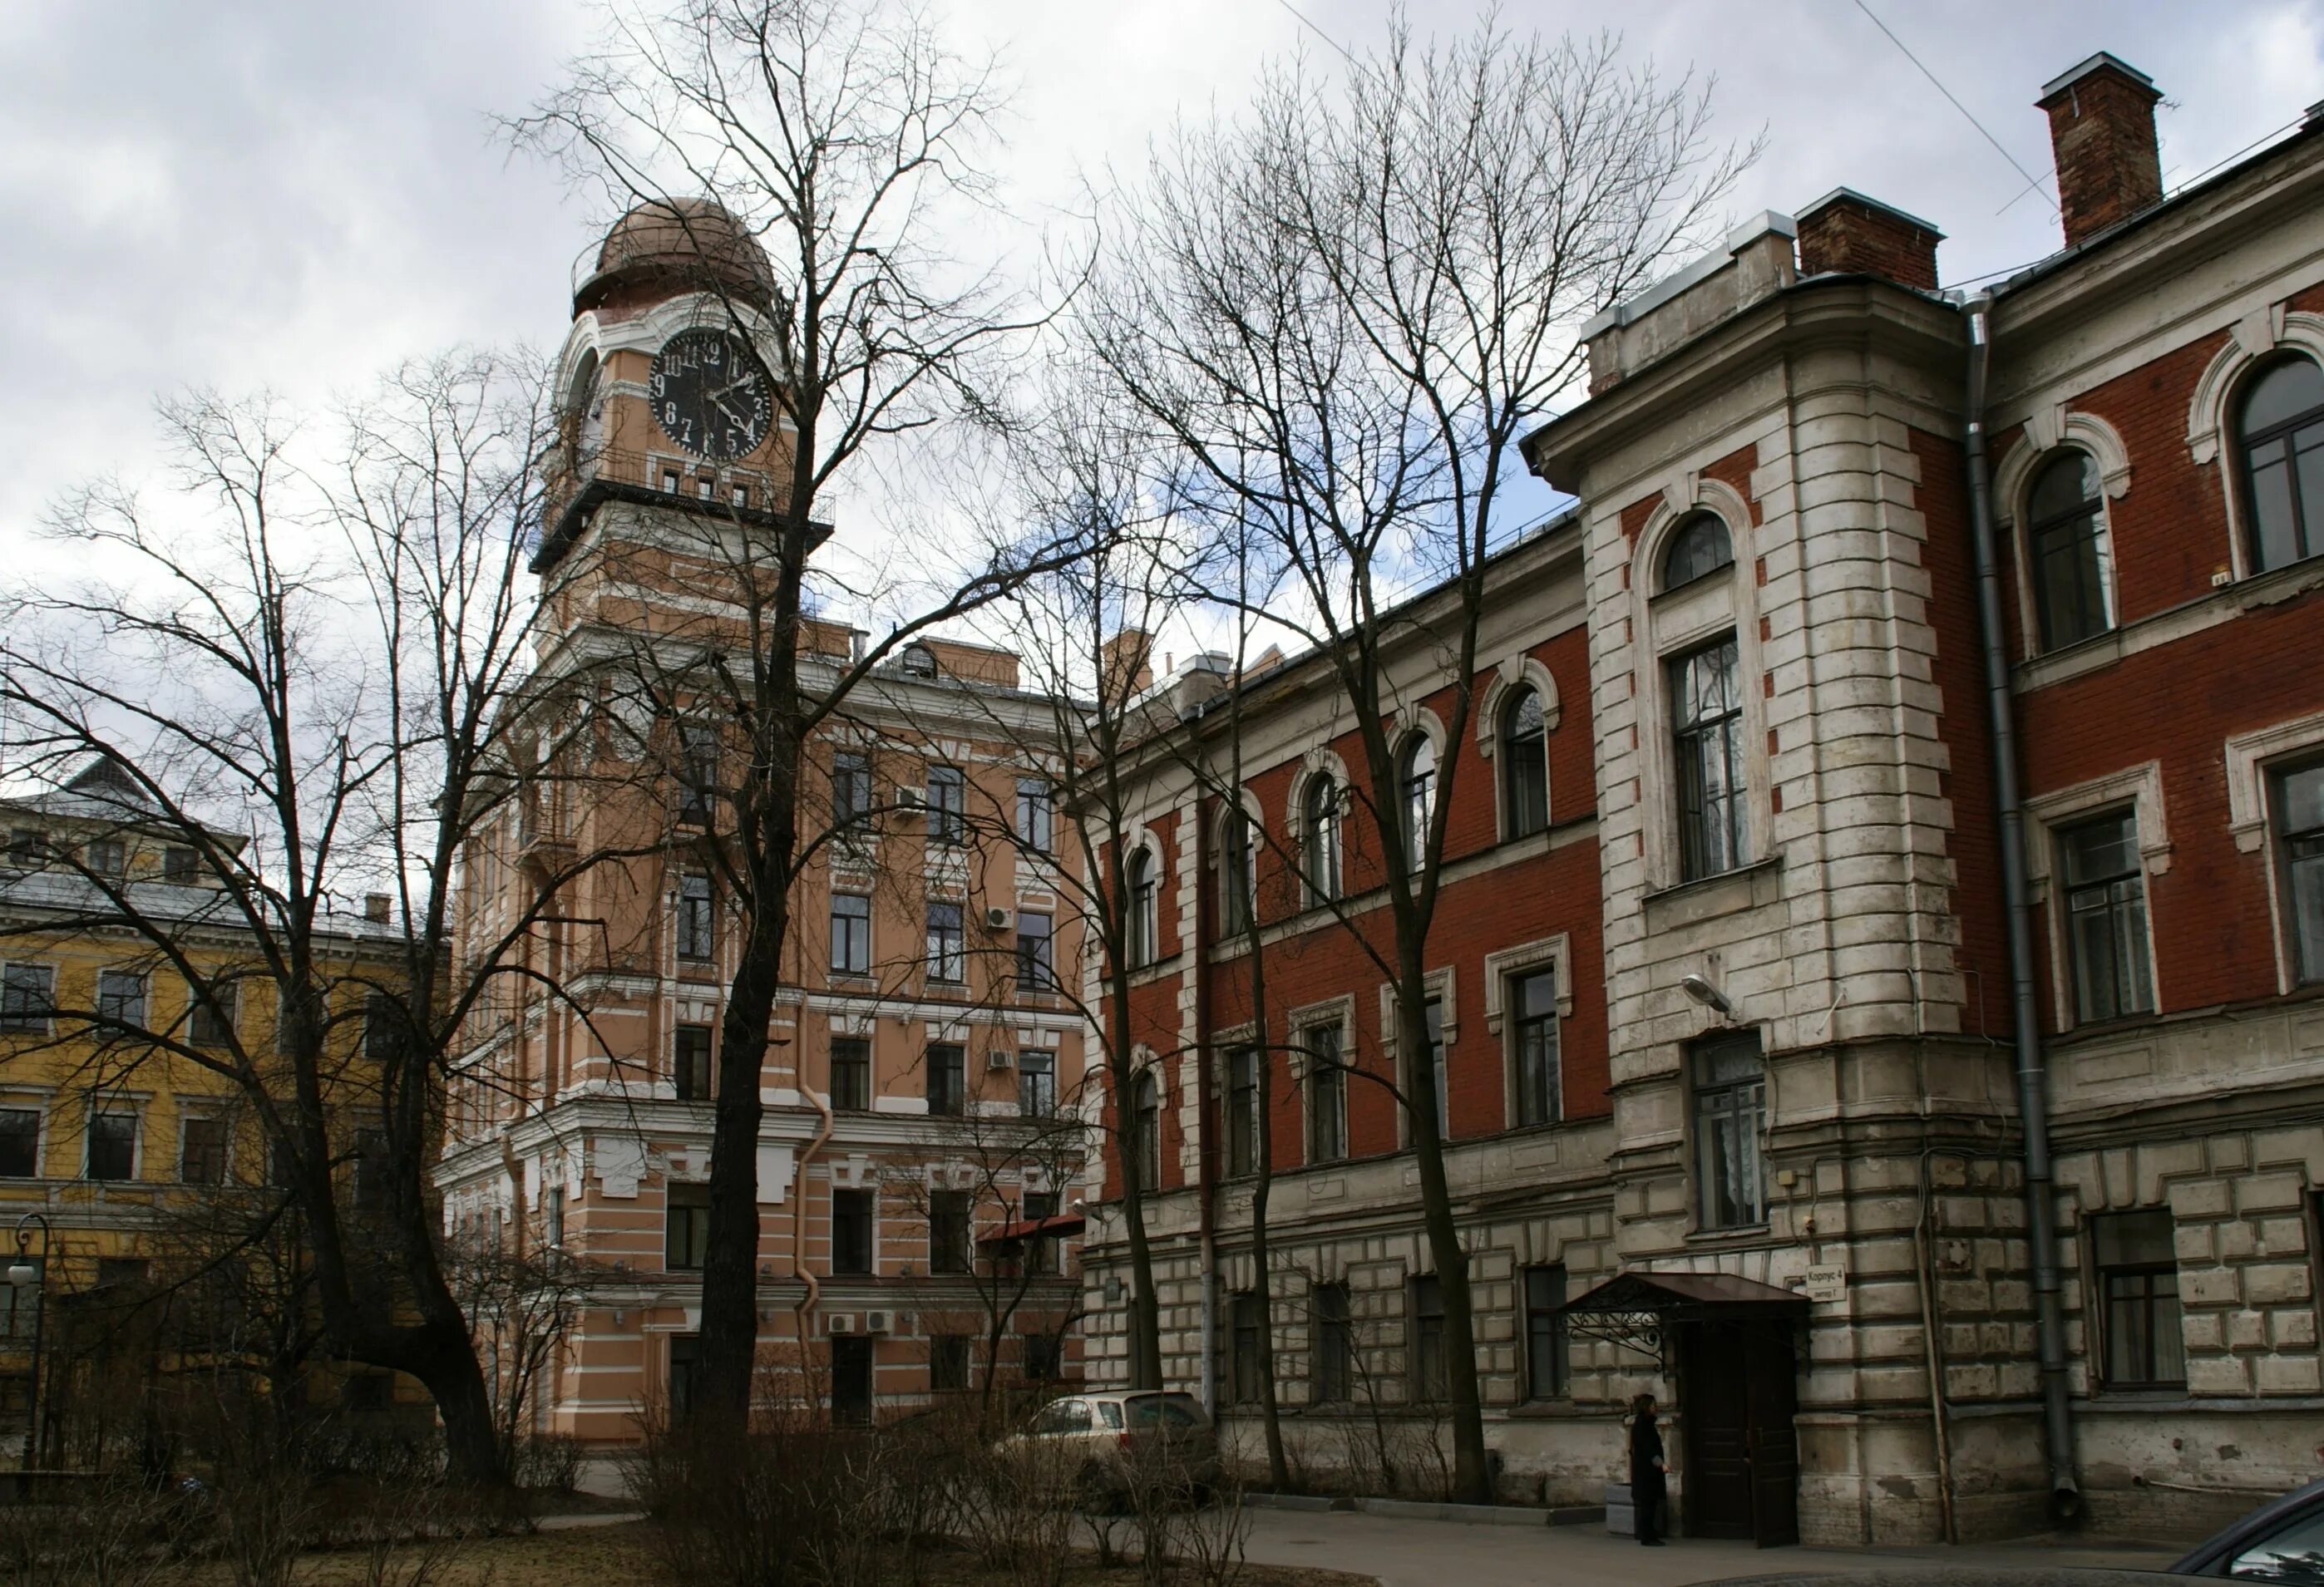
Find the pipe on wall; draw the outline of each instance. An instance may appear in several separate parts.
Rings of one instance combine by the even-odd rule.
[[[1985,425],[1985,411],[1991,337],[1991,300],[1980,295],[1962,303],[1969,335],[1964,441],[1977,589],[1977,605],[2000,838],[2024,1195],[2035,1305],[2045,1444],[2053,1514],[2065,1519],[2080,1509],[2065,1345],[2043,1056],[2040,1033],[2018,745],[2004,620]]]

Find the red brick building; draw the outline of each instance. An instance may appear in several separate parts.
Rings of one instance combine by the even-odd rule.
[[[1533,471],[1580,503],[1495,562],[1480,734],[1456,745],[1432,737],[1433,655],[1411,646],[1399,732],[1457,758],[1444,906],[1433,940],[1455,1208],[1469,1250],[1489,1431],[1508,1493],[1587,1504],[1620,1474],[1624,1397],[1654,1387],[1674,1409],[1673,1501],[1691,1533],[1842,1543],[2030,1531],[2061,1509],[2110,1528],[2190,1528],[2317,1474],[2324,1068],[2324,123],[2164,195],[2146,77],[2102,53],[2044,86],[2065,222],[2061,253],[1974,297],[1940,291],[1933,226],[1849,189],[1740,227],[1712,254],[1589,326],[1590,397],[1526,439]],[[1342,819],[1351,724],[1315,657],[1238,684],[1272,1019],[1247,1031],[1219,807],[1171,754],[1148,757],[1145,818],[1120,838],[1151,851],[1159,920],[1134,1020],[1152,1059],[1127,1122],[1153,1112],[1162,1193],[1152,1207],[1167,1374],[1233,1407],[1258,1329],[1271,1328],[1291,1436],[1309,1473],[1350,1467],[1382,1427],[1422,1447],[1443,1436],[1428,1398],[1435,1287],[1397,1107],[1360,1085],[1335,1099],[1296,1055],[1320,1042],[1385,1064],[1381,974],[1349,937],[1378,916],[1364,821]],[[1243,1047],[1269,1052],[1276,1259],[1263,1286],[1250,1257]],[[1119,1216],[1094,1221],[1087,1259],[1093,1375],[1121,1370],[1124,1264]],[[1329,861],[1339,908],[1320,909],[1302,865]],[[1207,670],[1174,683],[1190,705],[1222,684]],[[1214,710],[1174,731],[1197,747]]]

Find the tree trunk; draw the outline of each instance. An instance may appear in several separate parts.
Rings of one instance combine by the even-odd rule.
[[[1271,1486],[1277,1493],[1289,1490],[1291,1481],[1281,1422],[1272,1328],[1269,1207],[1272,1181],[1272,1129],[1271,1117],[1273,1051],[1267,1038],[1268,1029],[1263,954],[1255,927],[1247,930],[1250,970],[1252,1025],[1258,1037],[1254,1134],[1255,1182],[1251,1211],[1251,1234],[1254,1267],[1265,1320],[1259,1336],[1259,1364],[1263,1431]]]
[[[757,1151],[764,1112],[761,1086],[770,1018],[778,983],[785,899],[779,891],[760,896],[724,1010],[715,1103],[706,1239],[702,1274],[699,1348],[688,1418],[696,1431],[713,1438],[738,1437],[748,1426],[757,1351],[757,1262],[759,1241]]]
[[[1425,1019],[1425,988],[1416,952],[1406,955],[1397,997],[1398,1051],[1403,1062],[1419,1177],[1425,1226],[1443,1308],[1445,1389],[1451,1416],[1453,1448],[1453,1498],[1459,1502],[1487,1504],[1494,1498],[1484,1442],[1469,1273],[1452,1208],[1445,1174]]]

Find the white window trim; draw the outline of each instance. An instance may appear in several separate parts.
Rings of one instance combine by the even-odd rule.
[[[1524,973],[1546,966],[1552,970],[1556,983],[1555,1011],[1559,1023],[1559,1120],[1563,1123],[1565,1107],[1563,1069],[1564,1053],[1563,1023],[1572,1016],[1574,1001],[1569,934],[1561,933],[1494,951],[1483,959],[1486,1029],[1500,1043],[1504,1084],[1504,1128],[1519,1129],[1517,1059],[1513,1028],[1506,1017],[1508,982]]]
[[[2127,493],[2132,471],[2126,447],[2114,427],[2095,414],[2067,411],[2062,403],[2041,407],[2029,416],[2020,436],[1995,471],[1993,493],[1999,528],[2009,531],[2027,521],[2030,491],[2042,468],[2062,448],[2081,451],[2095,462],[2100,473],[2099,529],[2106,538],[2105,580],[2108,633],[2122,626],[2117,560],[2115,555],[2111,503]],[[2020,531],[2006,535],[2015,575],[2017,613],[2025,659],[2043,654],[2029,536]]]
[[[1286,824],[1298,883],[1302,910],[1323,908],[1347,898],[1348,819],[1351,812],[1351,781],[1344,763],[1335,752],[1321,747],[1308,751],[1291,782]],[[1307,790],[1315,776],[1328,773],[1337,792],[1338,851],[1335,859],[1335,890],[1329,899],[1317,894],[1306,869],[1306,825],[1304,813]]]
[[[2271,851],[2274,812],[2269,787],[2275,762],[2298,758],[2324,746],[2324,711],[2227,738],[2223,746],[2228,795],[2229,829],[2239,852],[2263,854],[2268,910],[2274,946],[2279,993],[2289,992],[2298,984],[2293,946],[2281,895],[2281,863]]]
[[[1523,652],[1502,660],[1479,702],[1476,732],[1478,752],[1489,768],[1488,781],[1492,785],[1496,838],[1507,842],[1510,826],[1506,785],[1506,769],[1495,763],[1508,695],[1519,686],[1531,687],[1541,702],[1544,718],[1544,768],[1545,826],[1555,821],[1555,788],[1549,776],[1548,741],[1562,719],[1562,705],[1554,678],[1545,664],[1531,654]]]
[[[1300,1097],[1302,1166],[1346,1161],[1351,1148],[1348,1107],[1351,1090],[1344,1084],[1353,1051],[1353,994],[1345,994],[1288,1010],[1286,1018],[1289,1036],[1286,1068]],[[1302,1038],[1311,1032],[1328,1028],[1339,1030],[1342,1087],[1341,1121],[1342,1151],[1341,1157],[1318,1160],[1313,1155],[1313,1119],[1306,1056]]]
[[[1669,660],[1732,633],[1738,649],[1746,798],[1746,852],[1729,875],[1773,853],[1772,794],[1758,630],[1755,547],[1748,502],[1722,482],[1692,474],[1666,488],[1638,534],[1630,562],[1631,642],[1638,784],[1642,798],[1642,849],[1648,892],[1683,883],[1673,737],[1665,673]],[[1673,531],[1697,512],[1711,512],[1724,523],[1735,552],[1731,567],[1665,595],[1658,593],[1659,567]]]
[[[35,1112],[37,1120],[32,1174],[26,1179],[0,1179],[0,1184],[32,1184],[51,1178],[46,1169],[51,1141],[49,1130],[52,1113],[53,1088],[12,1084],[0,1093],[0,1107],[14,1111],[31,1111]]]
[[[1450,1063],[1449,1050],[1458,1041],[1457,976],[1453,966],[1446,965],[1425,973],[1425,1001],[1437,1002],[1440,1008],[1440,1036]],[[1398,1046],[1396,1027],[1397,988],[1393,982],[1381,982],[1379,991],[1380,1016],[1380,1049],[1394,1071]],[[1398,1148],[1411,1145],[1410,1113],[1407,1107],[1397,1108]],[[1439,1120],[1443,1129],[1443,1140],[1450,1144],[1449,1120]],[[1448,1072],[1446,1103],[1450,1103]]]
[[[178,1104],[177,1147],[173,1183],[184,1186],[188,1124],[194,1121],[219,1121],[226,1125],[225,1157],[221,1186],[234,1184],[234,1150],[236,1133],[235,1114],[230,1105],[221,1103],[199,1103],[189,1098],[181,1098]]]
[[[2071,955],[2061,889],[2051,886],[2055,853],[2054,833],[2082,817],[2127,804],[2131,807],[2137,832],[2146,915],[2146,955],[2156,1013],[2167,1007],[2156,946],[2158,939],[2152,881],[2168,872],[2172,859],[2159,761],[2152,761],[2024,801],[2028,822],[2027,864],[2030,899],[2044,910],[2049,931],[2053,1011],[2058,1031],[2071,1031],[2083,1023],[2076,1018],[2072,991]]]
[[[134,1184],[143,1180],[145,1165],[144,1116],[142,1098],[111,1094],[92,1095],[87,1102],[80,1167],[80,1179],[96,1184]],[[94,1180],[88,1173],[95,1136],[94,1121],[98,1117],[128,1117],[132,1122],[132,1153],[129,1175],[119,1180]]]
[[[37,1029],[30,1023],[0,1027],[0,1040],[11,1037],[47,1036],[55,1034],[54,1011],[58,997],[59,969],[53,962],[11,958],[0,961],[0,972],[21,965],[46,969],[49,976],[48,1000],[52,1013],[41,1020]]]
[[[2217,466],[2227,533],[2227,565],[2233,578],[2239,581],[2255,575],[2250,564],[2238,480],[2240,453],[2234,442],[2232,409],[2254,365],[2281,352],[2302,351],[2324,365],[2324,314],[2289,311],[2287,299],[2251,310],[2233,325],[2230,337],[2200,377],[2190,402],[2187,443],[2195,464]]]

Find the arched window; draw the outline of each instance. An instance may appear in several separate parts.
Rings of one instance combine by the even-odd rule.
[[[1131,857],[1128,873],[1128,914],[1126,927],[1128,964],[1133,968],[1151,964],[1157,955],[1158,933],[1157,883],[1155,861],[1150,850],[1141,849]]]
[[[1405,814],[1406,854],[1410,870],[1416,873],[1425,863],[1435,789],[1436,753],[1433,742],[1424,734],[1415,733],[1402,752],[1399,775]]]
[[[2027,536],[2041,641],[2044,650],[2061,648],[2106,632],[2113,626],[2109,593],[2110,558],[2099,470],[2091,456],[2077,449],[2062,450],[2038,473],[2027,501]]]
[[[1140,1073],[1133,1081],[1128,1148],[1141,1189],[1149,1191],[1158,1188],[1160,1176],[1160,1097],[1158,1081],[1151,1072]]]
[[[1692,514],[1672,533],[1664,557],[1661,586],[1665,592],[1674,589],[1731,566],[1734,559],[1730,537],[1723,521],[1715,514],[1708,512]]]
[[[906,646],[900,656],[900,669],[906,676],[925,678],[934,678],[937,674],[937,666],[934,652],[923,644],[915,643]]]
[[[1499,750],[1504,789],[1507,836],[1513,839],[1545,831],[1548,822],[1548,799],[1544,708],[1537,692],[1529,686],[1515,689],[1503,709]]]
[[[1220,928],[1222,935],[1243,931],[1254,922],[1256,854],[1251,822],[1245,809],[1239,803],[1230,807],[1222,821],[1220,863]]]
[[[1318,773],[1308,782],[1303,795],[1302,867],[1311,902],[1325,902],[1339,897],[1342,879],[1342,836],[1339,790],[1329,773]]]
[[[2275,568],[2324,551],[2324,368],[2309,357],[2292,355],[2266,367],[2255,378],[2242,398],[2237,430],[2243,456],[2252,566],[2255,572]]]

